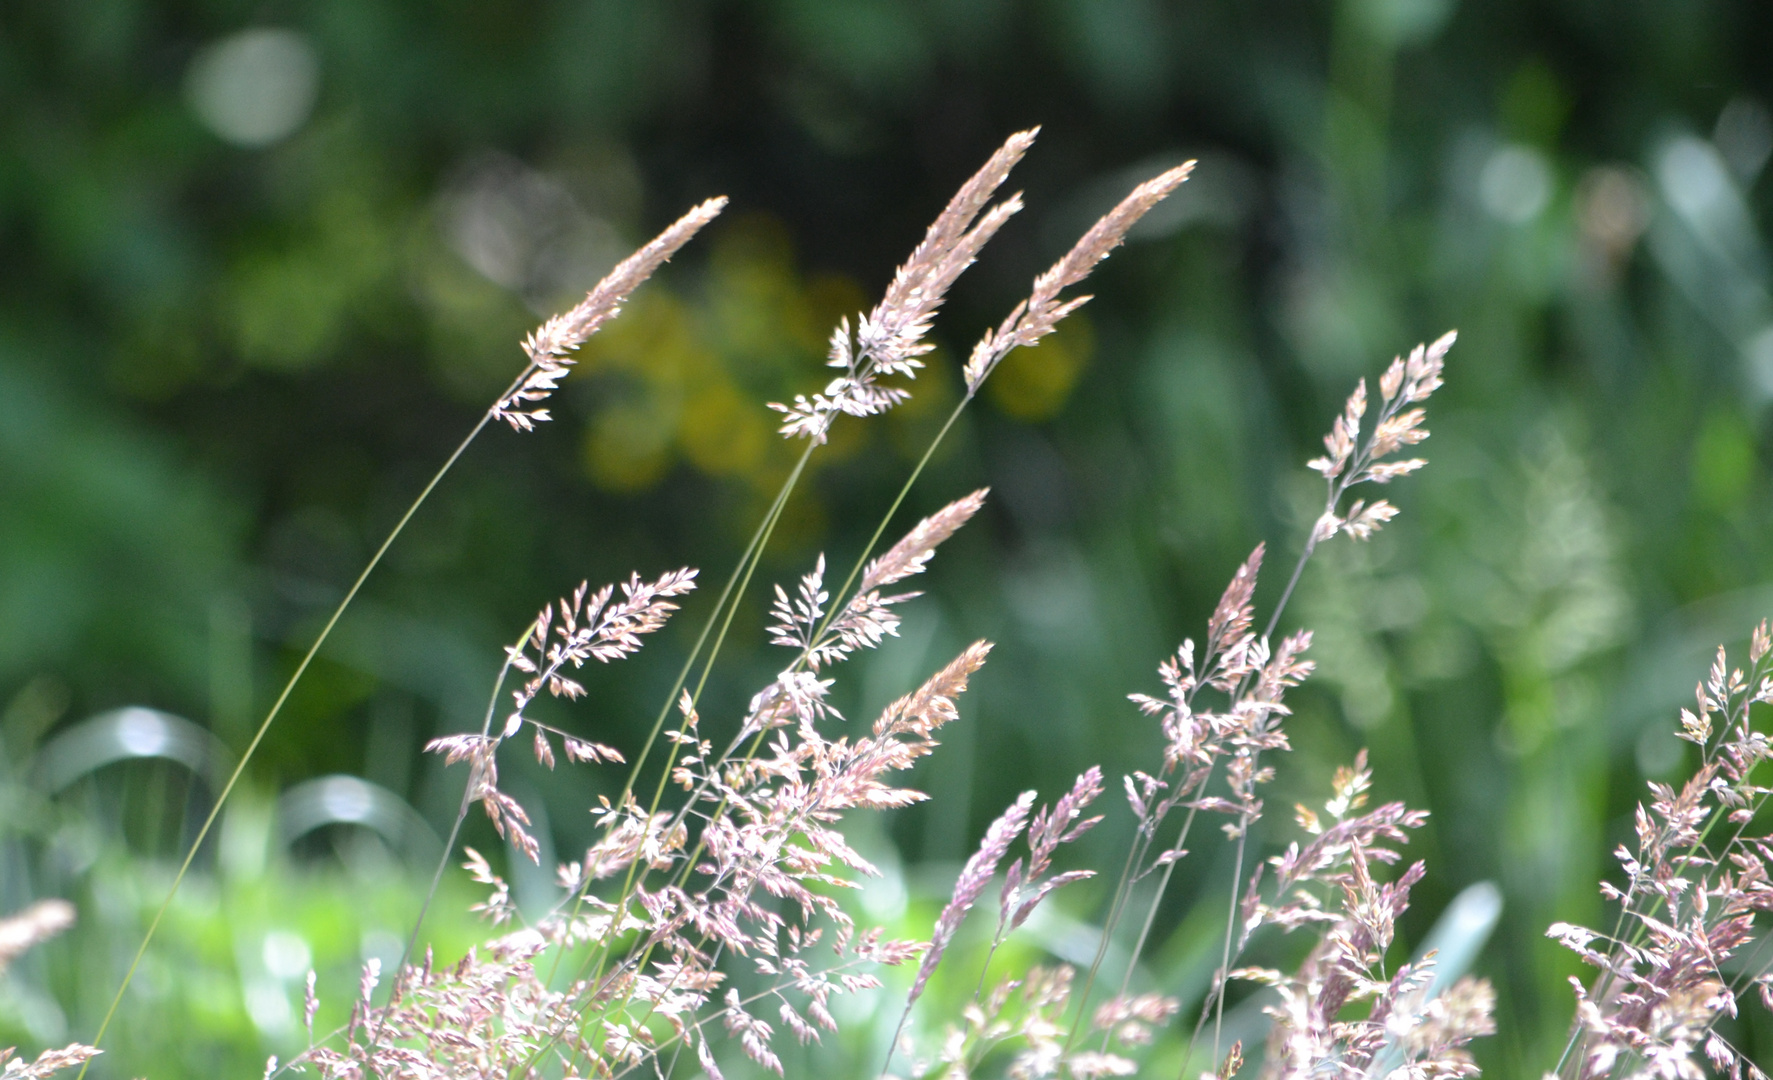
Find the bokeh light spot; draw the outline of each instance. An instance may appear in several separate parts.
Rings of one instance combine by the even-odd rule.
[[[1478,192],[1480,203],[1492,217],[1509,224],[1523,224],[1536,218],[1548,205],[1552,192],[1553,176],[1543,154],[1527,146],[1510,145],[1501,148],[1491,155],[1479,175]]]
[[[317,54],[306,35],[290,29],[263,27],[240,31],[200,49],[187,68],[185,86],[187,98],[202,124],[229,144],[249,148],[264,147],[283,140],[301,128],[311,114],[318,92],[319,63]]]

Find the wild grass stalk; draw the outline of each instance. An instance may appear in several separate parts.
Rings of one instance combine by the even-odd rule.
[[[573,365],[573,351],[617,314],[631,293],[725,207],[725,198],[716,198],[697,206],[609,273],[578,306],[543,325],[524,345],[529,362],[479,419],[403,513],[338,604],[282,688],[213,803],[181,863],[166,896],[155,913],[94,1036],[92,1045],[100,1044],[142,960],[203,843],[263,739],[330,634],[400,534],[484,429],[495,420],[506,422],[516,430],[527,431],[550,418],[547,409],[536,407],[548,398]],[[87,1066],[83,1061],[80,1076],[84,1077]]]
[[[1696,708],[1681,710],[1679,737],[1700,747],[1700,763],[1681,788],[1651,781],[1652,800],[1636,810],[1637,849],[1619,848],[1615,854],[1625,874],[1625,889],[1604,881],[1602,894],[1620,907],[1612,933],[1603,934],[1567,923],[1555,923],[1546,933],[1601,971],[1590,987],[1571,979],[1577,1005],[1575,1022],[1557,1069],[1559,1076],[1581,1078],[1615,1075],[1697,1076],[1702,1060],[1734,1076],[1765,1077],[1762,1068],[1716,1030],[1720,1020],[1739,1014],[1738,996],[1755,984],[1762,1006],[1773,1011],[1773,976],[1759,959],[1760,941],[1735,975],[1724,968],[1754,937],[1756,914],[1773,911],[1773,835],[1748,835],[1773,790],[1753,779],[1758,767],[1773,755],[1773,740],[1753,726],[1752,706],[1773,701],[1773,634],[1764,620],[1751,632],[1748,669],[1732,668],[1721,645],[1707,677],[1696,686]],[[1721,844],[1712,834],[1724,825]]]
[[[1349,489],[1364,483],[1384,484],[1422,468],[1424,459],[1385,460],[1427,437],[1420,405],[1441,385],[1445,356],[1457,337],[1450,333],[1395,360],[1380,379],[1381,407],[1362,438],[1368,399],[1366,381],[1361,380],[1324,439],[1326,455],[1307,463],[1326,480],[1326,500],[1259,639],[1248,635],[1253,616],[1252,597],[1266,547],[1260,544],[1234,576],[1209,621],[1200,671],[1217,673],[1205,678],[1195,673],[1194,644],[1189,640],[1161,673],[1172,694],[1167,702],[1135,694],[1132,699],[1149,715],[1159,715],[1172,744],[1157,775],[1127,777],[1128,795],[1140,823],[1112,900],[1067,1041],[1068,1048],[1082,1028],[1090,991],[1134,885],[1159,870],[1163,871],[1143,919],[1116,997],[1125,996],[1200,809],[1231,810],[1230,804],[1202,800],[1224,757],[1224,746],[1198,741],[1189,729],[1202,689],[1219,689],[1233,700],[1233,714],[1255,712],[1245,696],[1264,667],[1247,665],[1239,654],[1258,645],[1266,650],[1304,570],[1319,544],[1340,533],[1365,541],[1397,512],[1387,501],[1359,501],[1342,510]],[[1231,760],[1240,773],[1232,779],[1238,822],[1226,827],[1236,844],[1230,902],[1219,967],[1196,1026],[1196,1038],[1210,1010],[1214,1018],[1213,1060],[1219,1061],[1224,979],[1229,969],[1248,830],[1262,810],[1253,790],[1253,779],[1262,775],[1254,762],[1263,749],[1285,748],[1282,742],[1239,747]],[[1188,810],[1174,841],[1154,859],[1150,853],[1164,818],[1179,805]],[[1186,766],[1190,769],[1166,795],[1166,778]],[[1281,648],[1301,652],[1309,645],[1309,635]]]

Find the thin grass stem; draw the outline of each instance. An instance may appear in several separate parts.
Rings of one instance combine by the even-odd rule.
[[[223,787],[185,856],[165,898],[159,906],[92,1040],[94,1046],[101,1042],[145,954],[204,841],[255,752],[320,649],[389,549],[420,508],[489,422],[492,414],[488,410],[458,445],[409,506],[378,548],[334,610],[273,703]],[[83,1063],[75,1080],[83,1080],[91,1059]],[[512,383],[514,389],[530,373],[526,372]]]
[[[449,863],[462,827],[473,803],[474,774],[472,768],[465,783],[462,800],[425,896],[420,906],[400,960],[395,969],[396,987],[400,976],[410,962],[426,916],[440,886],[441,879]],[[507,653],[506,659],[501,666],[489,699],[480,735],[483,740],[488,737],[500,694],[511,667],[511,654]],[[394,996],[391,992],[390,999],[378,1013],[375,1024],[370,1030],[369,1043],[372,1048],[388,1013],[394,1004]],[[518,642],[516,649],[520,653],[536,631],[538,624],[532,621]]]
[[[1246,814],[1239,833],[1229,903],[1226,930],[1215,996],[1214,1042],[1213,1061],[1218,1063],[1220,1055],[1225,995],[1232,950],[1232,941],[1237,923],[1238,903],[1241,887],[1241,871],[1244,861],[1249,827],[1252,823]]]

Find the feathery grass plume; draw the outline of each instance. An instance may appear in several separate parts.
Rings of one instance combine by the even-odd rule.
[[[17,957],[29,949],[60,934],[75,923],[75,909],[66,900],[47,899],[36,902],[17,912],[0,918],[0,975],[4,972]]]
[[[548,409],[530,407],[549,398],[576,361],[571,354],[618,313],[630,294],[726,207],[728,199],[719,196],[699,204],[612,270],[573,308],[549,319],[522,343],[531,363],[519,380],[492,408],[492,416],[520,431],[532,430],[535,423],[550,420]]]
[[[1343,532],[1359,540],[1367,539],[1398,512],[1383,499],[1367,504],[1359,500],[1344,513],[1338,514],[1340,494],[1358,483],[1369,482],[1384,484],[1420,469],[1426,462],[1419,458],[1388,462],[1382,460],[1401,448],[1424,441],[1430,433],[1420,426],[1426,414],[1420,407],[1404,411],[1404,406],[1426,400],[1442,383],[1443,359],[1458,335],[1451,330],[1430,345],[1418,345],[1407,358],[1396,358],[1381,378],[1382,407],[1365,444],[1359,443],[1362,419],[1367,407],[1366,382],[1362,379],[1324,440],[1327,454],[1307,464],[1324,476],[1332,494],[1310,537],[1313,544]]]
[[[21,955],[31,948],[58,935],[72,926],[75,920],[75,908],[63,899],[47,899],[36,902],[17,912],[0,918],[0,976]],[[83,1064],[101,1051],[86,1045],[76,1043],[57,1049],[45,1050],[33,1061],[14,1058],[15,1048],[0,1048],[0,1076],[8,1080],[40,1080],[64,1069]]]
[[[1615,854],[1626,874],[1625,889],[1603,882],[1602,895],[1621,909],[1610,936],[1566,923],[1555,923],[1546,933],[1601,971],[1591,987],[1571,979],[1578,1011],[1558,1074],[1583,1079],[1607,1076],[1691,1077],[1703,1075],[1703,1060],[1734,1077],[1764,1078],[1765,1072],[1715,1030],[1719,1018],[1738,1014],[1740,997],[1754,987],[1763,1008],[1773,1011],[1773,975],[1757,947],[1739,966],[1731,960],[1754,937],[1755,914],[1773,910],[1773,834],[1751,835],[1750,829],[1773,789],[1752,780],[1754,769],[1773,755],[1773,740],[1752,725],[1751,706],[1773,701],[1773,634],[1765,620],[1752,631],[1747,670],[1731,667],[1722,645],[1706,679],[1697,685],[1695,709],[1682,709],[1678,736],[1701,747],[1701,762],[1681,789],[1651,781],[1651,802],[1636,809],[1636,852],[1621,846]]]
[[[508,836],[533,861],[539,861],[539,844],[525,828],[531,820],[517,801],[498,789],[497,752],[501,744],[518,734],[525,722],[533,726],[536,759],[551,768],[556,764],[549,733],[561,738],[569,761],[623,763],[623,756],[615,749],[575,737],[532,720],[524,712],[544,687],[552,696],[576,699],[584,695],[584,687],[562,672],[567,665],[578,668],[591,658],[605,663],[631,655],[641,647],[641,637],[660,629],[678,606],[667,599],[694,590],[697,571],[685,567],[647,583],[634,573],[622,586],[623,599],[612,603],[614,585],[606,585],[588,596],[588,583],[582,581],[570,598],[562,598],[541,610],[517,645],[506,647],[507,666],[532,676],[513,693],[514,707],[498,735],[491,734],[490,723],[478,734],[465,733],[430,740],[424,750],[444,754],[446,766],[467,759],[471,769],[464,806],[479,800],[501,837]]]
[[[964,919],[996,872],[997,865],[1026,826],[1036,792],[1031,790],[1022,793],[988,828],[977,851],[970,857],[959,874],[950,899],[937,919],[921,964],[907,996],[907,1000],[889,1045],[887,1062],[883,1064],[883,1074],[890,1065],[912,1007],[921,995]]]
[[[1019,857],[1007,871],[1000,899],[1000,916],[997,943],[1009,932],[1020,927],[1044,899],[1057,888],[1095,876],[1092,870],[1071,871],[1047,877],[1053,855],[1060,844],[1073,842],[1101,821],[1101,815],[1078,821],[1082,814],[1103,791],[1100,766],[1092,766],[1077,777],[1072,789],[1050,808],[1043,806],[1029,826],[1029,854],[1026,864]]]
[[[641,648],[640,636],[659,630],[678,606],[665,598],[683,595],[695,589],[696,569],[685,568],[665,574],[650,584],[634,574],[622,585],[623,599],[612,605],[613,585],[606,585],[587,597],[588,582],[582,582],[571,596],[542,609],[533,621],[534,633],[525,637],[525,644],[506,648],[511,667],[532,677],[512,694],[515,707],[506,720],[501,738],[511,738],[528,719],[524,711],[545,685],[552,696],[576,699],[584,694],[583,686],[561,673],[567,663],[578,669],[590,658],[605,663],[631,655]],[[611,750],[592,746],[589,752],[620,762],[620,755]],[[557,640],[547,640],[551,628]]]
[[[1313,663],[1301,658],[1311,643],[1310,631],[1295,632],[1274,649],[1251,629],[1254,619],[1253,595],[1266,547],[1259,545],[1233,575],[1209,620],[1205,651],[1197,657],[1193,639],[1185,640],[1175,656],[1162,662],[1158,672],[1169,693],[1162,699],[1136,693],[1128,696],[1146,715],[1157,717],[1164,742],[1161,762],[1155,773],[1136,771],[1123,777],[1123,789],[1136,820],[1135,837],[1117,894],[1122,905],[1132,886],[1162,869],[1164,876],[1137,943],[1141,949],[1175,863],[1185,857],[1193,822],[1200,812],[1225,814],[1232,819],[1223,826],[1229,835],[1240,840],[1264,809],[1256,789],[1272,776],[1272,769],[1259,765],[1263,752],[1290,748],[1279,721],[1291,712],[1284,702],[1285,691],[1301,683],[1313,671]],[[1186,822],[1167,846],[1157,840],[1165,821],[1178,808],[1186,810]],[[1204,688],[1228,697],[1223,712],[1202,708],[1199,695]],[[1229,797],[1207,793],[1219,766],[1224,765]],[[1120,913],[1111,909],[1111,924]],[[1128,992],[1124,979],[1120,997]]]
[[[923,339],[950,287],[1002,225],[1023,207],[1019,193],[986,210],[986,205],[1033,142],[1037,129],[1016,133],[958,191],[931,226],[906,263],[900,267],[879,304],[869,314],[859,316],[853,333],[846,317],[833,332],[828,366],[845,371],[814,396],[797,395],[791,404],[772,403],[769,407],[785,415],[781,434],[824,443],[832,420],[841,412],[861,417],[886,411],[909,397],[908,391],[878,383],[882,376],[900,375],[914,379],[924,356],[934,347]]]
[[[820,553],[813,569],[803,576],[793,599],[777,584],[772,609],[773,622],[768,628],[771,642],[799,650],[795,662],[753,700],[745,732],[767,728],[770,708],[797,694],[809,694],[818,681],[813,675],[824,665],[847,658],[860,648],[875,648],[888,636],[897,636],[900,619],[892,607],[921,595],[917,591],[881,596],[878,588],[922,572],[937,548],[979,510],[989,489],[981,489],[950,504],[922,520],[882,557],[870,562],[862,574],[863,585],[839,611],[827,613],[830,594],[824,589],[825,557]],[[820,716],[829,710],[821,703]],[[813,695],[822,702],[822,690]]]
[[[899,619],[892,607],[922,594],[915,591],[883,596],[877,590],[921,572],[938,547],[980,509],[988,489],[980,489],[924,519],[886,553],[868,563],[862,573],[860,587],[839,612],[826,616],[830,594],[824,589],[825,560],[821,554],[813,570],[804,576],[793,599],[777,584],[772,611],[775,622],[770,626],[771,642],[800,650],[802,661],[815,672],[826,664],[849,655],[858,648],[876,646],[887,636],[897,636]]]
[[[1420,860],[1389,884],[1374,880],[1372,863],[1397,863],[1401,856],[1389,844],[1407,843],[1409,829],[1419,828],[1428,815],[1395,802],[1355,817],[1371,779],[1363,749],[1352,768],[1338,771],[1334,795],[1324,805],[1329,824],[1308,808],[1298,807],[1297,821],[1313,839],[1267,861],[1276,874],[1271,899],[1262,899],[1260,865],[1243,900],[1244,942],[1259,927],[1271,923],[1290,931],[1306,926],[1317,930],[1319,940],[1293,975],[1265,968],[1240,968],[1229,976],[1275,988],[1280,1001],[1264,1010],[1273,1019],[1262,1075],[1267,1080],[1304,1080],[1329,1072],[1346,1077],[1379,1076],[1450,1080],[1478,1075],[1465,1046],[1474,1038],[1492,1033],[1493,990],[1482,980],[1462,979],[1432,1001],[1426,997],[1434,978],[1432,957],[1387,971],[1385,956],[1395,936],[1396,919],[1407,909],[1410,889],[1425,873]],[[1349,1010],[1365,1004],[1365,1016],[1351,1016]]]
[[[1032,140],[1033,131],[1013,136],[990,162],[955,196],[898,276],[858,337],[864,347],[852,354],[847,324],[841,325],[833,340],[833,364],[848,372],[812,399],[797,397],[794,406],[771,405],[790,417],[780,430],[787,436],[805,435],[816,445],[838,412],[875,413],[902,399],[903,391],[876,386],[872,378],[895,365],[894,356],[904,357],[901,374],[913,375],[920,356],[931,348],[920,341],[948,286],[1007,217],[1021,207],[1016,195],[993,208],[977,226],[970,223]],[[966,391],[911,472],[861,557],[867,559],[891,518],[946,435],[995,365],[1018,344],[1035,342],[1084,300],[1057,305],[1056,294],[1084,276],[1122,240],[1127,229],[1186,178],[1193,162],[1143,184],[1094,225],[1064,258],[1036,281],[1034,295],[1014,309],[1004,326],[1015,332],[987,333],[976,373],[969,364]],[[894,551],[870,565],[869,577],[892,573]],[[800,598],[810,607],[822,603],[819,588],[809,588]],[[860,563],[836,593],[841,604],[861,568]],[[886,578],[863,586],[864,595]],[[876,354],[887,357],[884,367]]]
[[[965,917],[995,873],[998,864],[1026,825],[1036,792],[1024,791],[989,827],[977,850],[968,860],[957,879],[951,898],[936,921],[927,951],[908,996],[908,1005],[919,997]]]
[[[0,1076],[8,1080],[44,1080],[65,1069],[84,1064],[102,1052],[92,1047],[79,1044],[71,1044],[63,1048],[45,1050],[35,1059],[29,1062],[13,1056],[16,1048],[10,1047],[0,1048]]]
[[[851,755],[859,764],[857,774],[871,779],[882,772],[909,769],[916,759],[932,753],[937,744],[931,737],[938,728],[959,718],[956,699],[966,688],[969,677],[982,667],[992,647],[990,642],[976,641],[912,693],[890,703],[874,724],[871,738],[858,740]],[[880,808],[892,808],[928,798],[920,792],[892,793],[872,791],[857,803]]]
[[[1101,769],[1093,766],[1078,776],[1072,788],[1054,804],[1028,816],[1036,792],[1024,792],[988,829],[978,850],[961,870],[950,899],[935,924],[928,948],[910,991],[889,1050],[888,1064],[913,1007],[965,918],[1017,837],[1027,830],[1030,851],[1026,861],[1018,856],[1007,872],[1000,893],[997,927],[980,973],[979,986],[967,1011],[967,1029],[952,1033],[943,1060],[951,1066],[981,1057],[1013,1030],[997,1019],[1013,991],[1036,987],[1033,997],[1022,994],[1026,1013],[1016,1034],[1030,1043],[1022,1061],[1012,1068],[1012,1075],[1046,1075],[1035,1070],[1038,1061],[1055,1067],[1062,1059],[1055,1014],[1064,1012],[1072,971],[1064,966],[1049,974],[1035,971],[1027,979],[1001,979],[989,996],[984,994],[984,983],[997,950],[1047,896],[1062,886],[1094,876],[1094,871],[1082,870],[1047,876],[1057,846],[1076,840],[1100,821],[1100,816],[1079,820],[1084,810],[1102,793]],[[1073,1075],[1086,1075],[1088,1066],[1073,1063]],[[1046,1010],[1057,1010],[1052,1018],[1044,1016]]]
[[[1188,178],[1196,163],[1191,160],[1141,184],[1086,232],[1068,253],[1035,280],[1030,297],[1013,309],[995,331],[988,331],[975,346],[964,369],[967,392],[970,397],[1010,351],[1019,346],[1031,346],[1055,329],[1061,320],[1091,299],[1085,295],[1060,303],[1057,294],[1085,279],[1099,262],[1121,243],[1128,229]]]
[[[922,572],[937,547],[951,536],[981,508],[989,489],[981,488],[922,520],[886,553],[868,563],[858,590],[865,593]]]

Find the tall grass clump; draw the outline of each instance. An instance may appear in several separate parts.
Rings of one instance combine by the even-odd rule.
[[[306,992],[307,1048],[265,1074],[313,1070],[324,1078],[721,1076],[739,1057],[782,1075],[781,1040],[813,1043],[838,1030],[837,999],[884,992],[881,968],[907,968],[891,1036],[867,1068],[884,1076],[1111,1077],[1155,1069],[1149,1046],[1172,1024],[1183,1034],[1182,1072],[1208,1076],[1460,1078],[1478,1073],[1468,1045],[1493,1031],[1491,986],[1422,956],[1397,961],[1397,924],[1426,868],[1403,851],[1427,814],[1396,802],[1370,807],[1366,752],[1338,770],[1319,807],[1295,806],[1296,839],[1264,859],[1251,845],[1277,755],[1289,749],[1287,695],[1313,674],[1309,629],[1277,636],[1296,584],[1321,544],[1369,539],[1399,512],[1370,492],[1426,465],[1406,452],[1427,438],[1426,405],[1442,384],[1451,332],[1390,362],[1372,394],[1359,382],[1309,465],[1324,480],[1324,503],[1266,616],[1254,604],[1266,546],[1238,565],[1198,639],[1184,640],[1133,704],[1150,722],[1150,764],[1113,782],[1091,764],[1055,799],[1024,791],[990,825],[926,937],[893,937],[840,899],[879,872],[844,835],[846,816],[924,801],[902,775],[936,747],[992,643],[972,642],[865,726],[841,727],[831,692],[841,663],[897,634],[912,580],[985,503],[987,490],[964,493],[881,549],[904,498],[952,427],[1010,351],[1036,343],[1090,297],[1069,294],[1147,212],[1187,178],[1192,162],[1143,182],[1086,233],[972,349],[962,369],[964,392],[847,570],[818,557],[796,582],[774,585],[767,634],[786,662],[736,716],[702,716],[703,692],[792,492],[841,416],[860,422],[905,402],[931,348],[927,335],[949,289],[1023,203],[997,194],[1035,136],[1015,134],[951,198],[873,309],[834,328],[826,387],[772,407],[802,452],[719,590],[646,738],[636,747],[610,747],[546,724],[530,713],[538,697],[580,698],[579,668],[632,656],[702,582],[690,567],[634,574],[621,584],[581,585],[516,628],[478,729],[436,739],[426,748],[465,768],[465,785],[432,895],[475,803],[520,857],[541,858],[528,811],[499,785],[505,755],[528,752],[543,766],[626,768],[620,793],[593,806],[599,839],[554,871],[562,896],[548,911],[525,917],[491,861],[463,848],[491,934],[460,958],[417,953],[428,895],[393,971],[366,964],[345,1024],[318,1031],[316,978]],[[1766,864],[1773,842],[1749,831],[1769,791],[1750,778],[1770,748],[1751,723],[1750,705],[1773,699],[1766,624],[1755,633],[1746,674],[1719,660],[1681,724],[1703,759],[1682,790],[1655,786],[1621,884],[1603,886],[1621,912],[1608,934],[1560,924],[1549,931],[1601,972],[1576,990],[1576,1018],[1559,1075],[1693,1077],[1710,1065],[1733,1075],[1762,1075],[1715,1030],[1752,985],[1773,1004],[1758,956],[1728,963],[1754,936],[1754,915],[1773,904]],[[619,266],[580,303],[523,342],[529,361],[414,503],[340,606],[341,613],[419,505],[488,424],[533,430],[583,342],[616,315],[627,296],[723,208],[719,198],[700,205]],[[1133,981],[1177,872],[1219,832],[1231,867],[1213,973],[1198,1002],[1140,991]],[[1066,849],[1111,813],[1131,814],[1131,843],[1114,864],[1091,963],[1027,965],[1004,947],[1055,891],[1093,876]],[[979,967],[956,976],[974,991],[951,1015],[919,1016],[919,1005],[969,915],[979,907],[994,925]],[[1261,1047],[1228,1037],[1228,991],[1248,985],[1267,1016]],[[97,1052],[77,1044],[27,1065],[6,1060],[4,1076],[45,1076]],[[1263,965],[1256,939],[1297,934],[1296,965]],[[243,754],[242,769],[308,664],[303,660]],[[151,947],[157,914],[135,958]]]

